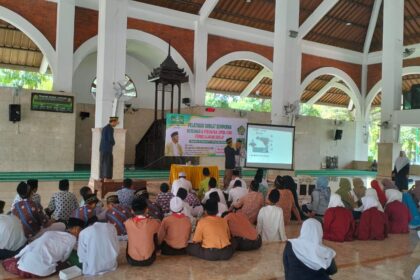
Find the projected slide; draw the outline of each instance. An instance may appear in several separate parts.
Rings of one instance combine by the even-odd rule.
[[[294,127],[288,126],[275,126],[255,124],[248,124],[247,133],[247,148],[246,167],[281,169],[293,169],[293,154],[294,132]]]

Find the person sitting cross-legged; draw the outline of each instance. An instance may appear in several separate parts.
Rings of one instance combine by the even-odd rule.
[[[236,240],[237,244],[236,250],[241,251],[247,251],[259,249],[262,245],[262,241],[261,237],[257,232],[256,228],[250,223],[248,219],[243,213],[239,212],[225,212],[222,216],[228,223],[229,227],[232,237]]]
[[[114,193],[108,193],[106,200],[107,206],[107,210],[105,216],[107,222],[115,226],[117,233],[119,239],[126,239],[127,232],[125,227],[124,222],[133,216],[131,209],[125,206],[119,204],[118,196]]]
[[[337,269],[334,258],[336,254],[334,250],[322,244],[322,237],[323,235],[321,223],[315,219],[309,217],[302,225],[299,238],[291,239],[287,241],[283,254],[283,264],[286,280],[327,280],[331,278],[328,276],[337,273]]]
[[[257,221],[257,217],[260,210],[264,204],[264,199],[261,193],[258,191],[259,187],[259,183],[255,181],[251,182],[250,192],[248,193],[236,202],[232,204],[231,208],[241,209],[237,211],[244,213],[243,214],[248,217],[249,221],[254,225]]]
[[[282,208],[276,206],[280,198],[280,193],[276,188],[269,193],[268,197],[270,204],[263,207],[260,209],[257,220],[257,229],[258,233],[262,236],[262,241],[285,241],[287,240],[284,223],[283,212]]]
[[[23,247],[26,243],[27,240],[24,233],[22,225],[18,218],[14,215],[10,215],[2,214],[2,209],[4,206],[4,201],[0,201],[0,260],[6,259],[15,256]]]
[[[116,192],[119,201],[121,206],[131,207],[132,202],[134,198],[134,196],[135,190],[131,187],[133,186],[133,182],[131,179],[127,178],[128,179],[124,179],[122,188]]]
[[[99,201],[95,194],[88,194],[90,195],[86,195],[84,200],[85,204],[84,206],[80,207],[74,211],[71,217],[80,219],[84,221],[85,225],[90,224],[95,220],[95,221],[98,219],[96,215],[96,207]]]
[[[363,208],[359,224],[356,233],[357,238],[360,240],[382,240],[386,238],[388,233],[388,224],[387,219],[385,213],[381,212],[378,208],[380,204],[378,200],[371,196],[366,196],[362,198]]]
[[[173,197],[170,202],[170,207],[172,214],[164,218],[160,226],[158,237],[162,255],[181,255],[186,254],[186,248],[190,237],[191,231],[192,226],[189,218],[181,212],[183,211],[184,204],[181,198],[177,197]]]
[[[125,224],[128,236],[127,251],[126,255],[127,261],[130,265],[137,266],[150,266],[156,260],[156,251],[158,247],[158,234],[160,226],[160,221],[152,218],[148,218],[148,204],[146,198],[142,197],[133,199],[132,208],[134,212],[135,216],[127,220]]]
[[[93,224],[88,226],[80,232],[79,236],[77,252],[78,257],[83,269],[83,274],[91,276],[97,275],[101,275],[107,272],[114,271],[117,269],[117,259],[119,252],[119,243],[117,237],[117,232],[114,226],[108,223],[94,222]]]
[[[15,204],[12,213],[14,215],[21,221],[26,238],[33,240],[41,236],[44,232],[49,231],[64,231],[66,226],[62,223],[52,223],[46,216],[43,211],[35,202],[31,200],[31,187],[24,182],[20,182],[17,187],[17,191],[19,195],[22,200],[21,200]]]
[[[169,191],[169,185],[166,183],[162,183],[160,186],[160,191],[161,191],[157,196],[156,200],[156,204],[161,208],[164,215],[166,215],[170,214],[170,201],[174,196],[174,194],[173,193]]]
[[[218,210],[217,201],[210,199],[206,201],[205,208],[206,214],[208,215],[199,220],[193,238],[193,243],[188,245],[187,250],[188,254],[199,258],[212,261],[223,260],[227,260],[231,258],[236,248],[236,243],[235,239],[230,240],[230,232],[228,224],[226,220],[220,217],[217,217]]]
[[[59,180],[59,192],[53,194],[49,203],[48,207],[45,211],[51,213],[51,218],[57,221],[61,221],[66,222],[74,211],[79,207],[77,199],[75,195],[71,192],[69,192],[69,180]]]
[[[352,241],[355,230],[355,222],[351,210],[347,209],[338,194],[331,194],[329,204],[324,216],[323,231],[324,236],[322,237],[326,240],[335,241],[337,242]]]
[[[410,212],[406,205],[402,204],[403,195],[399,190],[390,189],[385,192],[387,198],[387,202],[385,208],[385,214],[387,218],[388,222],[389,229],[389,233],[396,234],[409,233],[409,225],[411,218]]]

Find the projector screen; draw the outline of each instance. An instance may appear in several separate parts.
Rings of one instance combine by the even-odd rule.
[[[246,152],[247,150],[246,159],[246,167],[257,168],[279,169],[292,170],[293,166],[294,133],[295,127],[291,126],[264,125],[260,124],[252,124],[248,123],[247,128]]]

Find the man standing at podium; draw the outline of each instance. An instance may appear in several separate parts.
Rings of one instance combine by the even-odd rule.
[[[110,117],[109,122],[102,130],[101,134],[100,151],[100,171],[99,175],[100,179],[112,179],[113,171],[113,158],[112,151],[115,144],[114,135],[114,129],[118,124],[118,117]]]
[[[231,181],[233,169],[235,168],[235,156],[236,152],[234,148],[231,146],[233,146],[232,142],[232,138],[227,138],[226,141],[227,145],[224,149],[225,157],[225,167],[224,184],[224,188],[226,189]]]

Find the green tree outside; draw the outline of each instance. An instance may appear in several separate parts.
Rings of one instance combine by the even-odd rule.
[[[52,90],[52,86],[53,82],[52,75],[48,74],[42,74],[34,72],[25,71],[17,70],[4,69],[0,69],[0,86],[7,87],[21,87],[27,89],[48,90]]]

